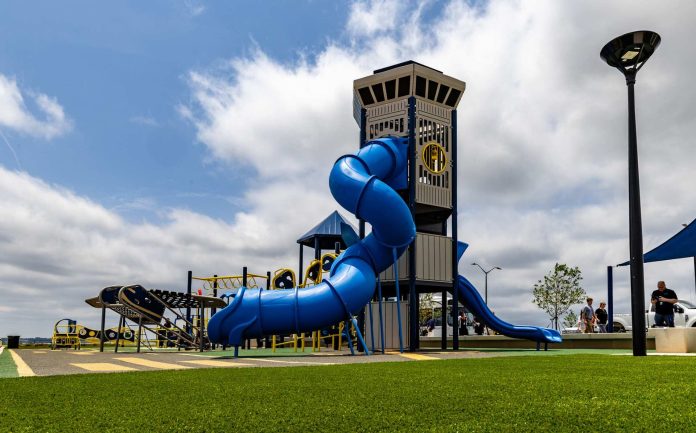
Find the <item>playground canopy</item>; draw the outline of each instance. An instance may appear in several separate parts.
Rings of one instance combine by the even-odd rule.
[[[341,223],[346,225],[354,232],[356,239],[358,234],[355,234],[355,228],[346,220],[342,216],[338,211],[334,211],[322,221],[298,239],[296,243],[313,248],[318,248],[326,250],[333,250],[336,242],[340,242],[342,250],[347,248],[342,236],[341,227]]]
[[[696,218],[691,223],[662,244],[648,252],[644,254],[644,262],[652,262],[669,260],[692,257],[696,257]],[[616,266],[625,266],[629,264],[628,260]]]

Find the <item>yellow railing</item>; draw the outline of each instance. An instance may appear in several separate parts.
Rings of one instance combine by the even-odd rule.
[[[61,324],[59,321],[54,327],[54,331],[52,336],[51,349],[64,348],[70,348],[79,350],[81,346],[78,327],[75,323]]]
[[[199,277],[192,277],[193,280],[201,281],[203,285],[202,289],[206,290],[207,294],[213,293],[214,290],[220,290],[224,291],[229,290],[238,289],[243,286],[243,275],[225,275],[227,276]],[[248,273],[247,276],[247,288],[265,288],[268,276],[264,275]]]
[[[277,347],[293,346],[294,352],[297,352],[299,347],[303,353],[305,350],[305,335],[306,334],[302,333],[298,336],[297,334],[292,334],[289,341],[285,342],[278,342],[277,339],[280,336],[274,335],[272,337],[272,352],[275,353]]]

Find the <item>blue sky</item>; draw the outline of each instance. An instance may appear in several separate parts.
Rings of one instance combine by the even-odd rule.
[[[190,97],[186,76],[190,70],[214,68],[226,59],[245,55],[258,46],[271,56],[284,62],[295,62],[299,52],[311,56],[322,48],[328,38],[337,39],[344,33],[341,25],[348,12],[347,2],[287,1],[265,2],[262,7],[252,2],[137,2],[101,3],[84,1],[67,4],[49,1],[9,2],[0,6],[0,39],[11,42],[0,45],[0,71],[7,76],[15,77],[22,88],[48,93],[60,102],[73,123],[72,132],[48,141],[5,131],[5,135],[15,150],[22,169],[51,183],[57,183],[97,201],[129,218],[158,218],[156,209],[162,207],[187,207],[220,217],[229,216],[236,210],[235,201],[249,174],[242,164],[223,167],[206,157],[206,147],[196,143],[195,132],[177,111],[178,104],[186,104]],[[0,163],[9,168],[18,168],[11,151],[3,145],[0,149]]]
[[[352,117],[352,81],[382,67],[408,60],[422,62],[468,83],[458,110],[459,238],[471,244],[458,270],[480,288],[484,277],[467,263],[503,267],[489,278],[489,303],[498,316],[515,323],[546,325],[549,319],[531,303],[531,287],[558,262],[582,268],[584,289],[598,300],[606,295],[606,266],[624,261],[628,254],[625,84],[622,77],[599,59],[599,50],[611,38],[634,29],[653,29],[662,35],[663,43],[639,75],[636,90],[645,249],[658,245],[696,217],[695,176],[696,157],[691,140],[696,130],[696,88],[691,81],[696,59],[686,56],[696,35],[696,2],[676,1],[662,8],[628,0],[538,1],[392,0],[225,2],[187,0],[176,2],[3,2],[0,9],[0,334],[48,335],[55,320],[68,316],[88,325],[98,322],[98,312],[82,302],[107,285],[139,283],[148,287],[182,290],[188,269],[201,276],[239,273],[244,265],[257,274],[297,264],[297,238],[338,207],[328,191],[327,172],[338,156],[356,150],[359,130]],[[646,291],[663,279],[685,299],[695,299],[692,260],[646,265]],[[629,311],[628,271],[615,271],[615,311]]]

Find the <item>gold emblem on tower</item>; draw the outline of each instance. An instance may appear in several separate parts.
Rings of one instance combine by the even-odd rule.
[[[447,158],[445,150],[439,143],[433,141],[428,143],[423,146],[422,155],[422,160],[426,169],[434,174],[440,174],[446,170]]]

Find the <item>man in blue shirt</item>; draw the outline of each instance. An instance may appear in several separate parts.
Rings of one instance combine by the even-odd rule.
[[[655,322],[655,326],[663,326],[674,327],[674,305],[678,300],[676,293],[672,290],[667,288],[664,281],[659,281],[657,284],[657,290],[653,291],[651,295],[651,302],[655,307],[655,314],[654,318]]]
[[[587,301],[587,305],[583,309],[581,312],[581,316],[582,316],[585,324],[585,328],[584,333],[594,333],[594,325],[596,321],[594,310],[592,307],[593,298],[588,297],[586,301]]]

